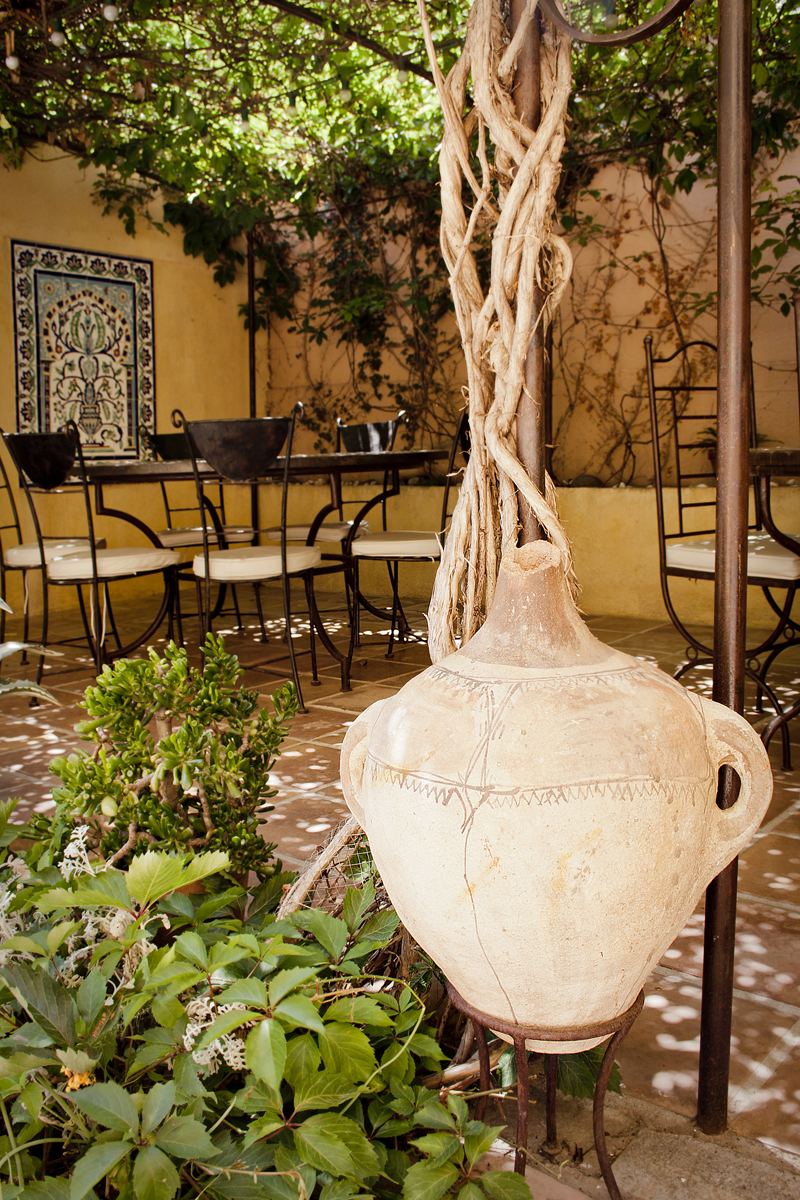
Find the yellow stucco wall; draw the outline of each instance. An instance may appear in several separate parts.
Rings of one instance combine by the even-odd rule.
[[[26,157],[22,170],[0,170],[0,345],[5,368],[0,374],[0,426],[11,431],[16,425],[10,242],[14,239],[153,260],[156,385],[156,422],[158,431],[172,431],[169,414],[176,405],[193,417],[247,416],[249,406],[248,340],[238,306],[247,301],[245,272],[224,289],[215,284],[211,268],[200,258],[186,257],[182,247],[182,231],[175,229],[164,235],[141,219],[136,236],[131,238],[115,215],[105,216],[91,198],[95,172],[77,169],[75,160],[44,145]],[[157,488],[115,489],[114,505],[132,510],[154,528],[164,526],[163,510]],[[61,497],[43,506],[65,534],[80,528],[82,517],[76,497]],[[118,522],[100,519],[97,530],[113,545],[144,544],[141,535]],[[265,334],[257,334],[257,411],[264,413],[268,371]],[[22,597],[17,578],[11,577],[8,600],[18,609]],[[74,590],[56,589],[54,601],[74,605]],[[20,511],[26,539],[34,535],[24,503]],[[135,582],[133,591],[151,591],[152,581]],[[155,204],[152,217],[161,219],[160,207]],[[229,516],[237,520],[235,505]]]
[[[245,416],[249,405],[247,335],[237,309],[247,298],[243,271],[234,284],[220,290],[205,262],[184,256],[180,230],[164,235],[141,221],[136,238],[129,238],[117,217],[104,215],[91,196],[94,173],[77,169],[74,161],[44,146],[28,157],[21,172],[3,169],[0,184],[0,344],[6,369],[0,373],[0,424],[7,429],[16,428],[9,241],[13,238],[153,260],[157,429],[170,432],[170,412],[176,405],[193,417]],[[584,611],[666,620],[658,579],[655,502],[653,489],[564,489],[560,493],[561,514],[573,543]],[[441,489],[419,486],[404,488],[401,500],[391,501],[389,523],[392,528],[436,529],[440,521]],[[135,514],[155,529],[165,524],[157,487],[127,486],[107,490],[106,503]],[[66,534],[80,530],[81,516],[78,497],[44,497],[43,509],[48,530]],[[712,617],[712,586],[682,581],[676,588],[676,601],[688,619],[707,623]],[[327,488],[323,484],[292,487],[291,520],[309,520],[327,498]],[[784,528],[800,531],[800,488],[777,488],[775,511]],[[402,584],[405,595],[429,596],[435,567],[416,563],[403,567]],[[267,336],[260,332],[257,342],[257,412],[264,412],[270,383]],[[111,545],[144,544],[140,534],[117,521],[99,519],[97,529]],[[227,489],[227,519],[249,521],[250,501],[246,489]],[[262,526],[278,522],[278,488],[261,488]],[[367,564],[362,575],[365,592],[386,593],[384,566]],[[769,622],[764,601],[753,588],[749,598],[752,624]],[[16,610],[22,605],[19,576],[10,577],[7,595]],[[128,594],[153,592],[153,579],[121,584]],[[347,485],[347,500],[371,495],[375,484]],[[75,605],[73,589],[55,589],[54,604]],[[174,485],[174,497],[192,503],[192,485]],[[24,535],[33,537],[29,517],[23,511]],[[33,580],[33,607],[37,607],[36,584]]]

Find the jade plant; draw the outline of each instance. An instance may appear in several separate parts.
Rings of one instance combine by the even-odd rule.
[[[34,835],[46,837],[51,862],[68,864],[98,858],[111,866],[124,866],[147,850],[185,852],[225,851],[229,857],[231,878],[243,880],[249,870],[262,880],[281,868],[273,856],[274,847],[258,832],[275,794],[268,776],[298,705],[293,685],[288,683],[273,694],[273,712],[259,706],[259,693],[239,685],[243,671],[236,657],[226,652],[223,639],[209,635],[204,646],[203,668],[189,667],[186,650],[170,642],[162,657],[152,648],[145,659],[124,659],[104,668],[95,685],[88,688],[81,705],[89,714],[75,728],[94,748],[54,759],[49,768],[61,781],[54,790],[55,816],[34,824]]]

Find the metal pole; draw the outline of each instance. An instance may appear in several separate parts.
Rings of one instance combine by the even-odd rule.
[[[249,230],[246,235],[248,296],[248,346],[249,368],[249,415],[252,420],[257,415],[256,392],[256,351],[255,340],[256,330],[255,273],[253,231]],[[260,525],[258,484],[253,484],[251,488],[251,527],[257,531]]]
[[[545,480],[545,426],[544,411],[545,389],[544,333],[541,321],[532,334],[525,362],[525,388],[517,407],[517,455],[530,477],[543,493]],[[521,122],[531,129],[538,129],[541,113],[540,88],[540,43],[538,13],[529,25],[527,36],[517,61],[513,94],[516,114]],[[526,504],[521,504],[519,544],[523,545],[541,538],[541,530],[535,517]],[[513,35],[527,6],[527,0],[510,0],[510,30]],[[544,301],[544,294],[536,287],[531,321],[536,322]]]
[[[718,0],[718,428],[715,606],[713,699],[741,713],[743,708],[746,604],[750,359],[751,349],[750,318],[750,80],[751,0]],[[698,1125],[705,1134],[720,1134],[727,1127],[727,1097],[729,1076],[737,874],[736,860],[709,885],[706,902],[698,1112]],[[738,793],[738,779],[729,768],[722,768],[717,803],[722,809],[732,806]]]

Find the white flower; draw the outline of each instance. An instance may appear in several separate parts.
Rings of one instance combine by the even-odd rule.
[[[87,874],[94,877],[95,871],[89,859],[86,847],[86,841],[91,832],[89,825],[78,825],[74,829],[69,842],[65,849],[63,859],[59,869],[64,879],[68,881],[74,876]]]
[[[208,996],[203,996],[189,1002],[186,1007],[186,1012],[189,1019],[183,1040],[185,1049],[192,1054],[193,1060],[199,1065],[208,1066],[212,1074],[218,1069],[220,1057],[232,1069],[241,1070],[245,1068],[245,1049],[244,1042],[234,1034],[226,1034],[215,1040],[201,1050],[194,1051],[193,1047],[205,1029],[210,1027],[218,1015],[234,1010],[245,1010],[245,1005],[241,1003],[219,1005]],[[242,1028],[248,1028],[254,1023],[248,1022]]]

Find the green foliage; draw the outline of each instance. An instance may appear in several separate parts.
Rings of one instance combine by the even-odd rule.
[[[162,658],[152,649],[147,658],[120,661],[106,668],[81,703],[89,716],[75,728],[95,749],[54,759],[50,767],[61,783],[54,791],[55,818],[34,820],[33,829],[45,842],[50,863],[73,862],[92,850],[111,863],[126,862],[152,848],[181,852],[224,851],[235,880],[253,869],[262,880],[281,868],[272,858],[273,848],[258,831],[270,807],[269,774],[298,706],[294,688],[288,683],[273,696],[274,715],[259,706],[259,693],[240,687],[242,669],[236,657],[225,652],[224,640],[210,635],[205,644],[203,668],[189,668],[186,651],[170,643]]]
[[[442,1053],[427,1026],[424,1005],[406,984],[368,973],[374,947],[375,890],[371,882],[346,899],[349,923],[316,909],[278,919],[265,897],[266,883],[234,911],[232,895],[210,904],[207,897],[172,892],[176,880],[220,870],[216,854],[186,859],[154,851],[134,860],[126,873],[109,868],[53,888],[58,872],[37,865],[35,849],[28,853],[28,879],[20,884],[7,868],[0,872],[0,890],[12,936],[0,945],[0,1104],[9,1136],[9,1150],[0,1161],[4,1196],[34,1195],[81,1200],[105,1180],[126,1200],[165,1200],[202,1193],[214,1200],[288,1200],[402,1196],[413,1200],[463,1194],[464,1200],[522,1200],[530,1194],[521,1178],[505,1173],[478,1174],[474,1167],[501,1130],[470,1120],[465,1100],[454,1093],[442,1104],[415,1076],[439,1069]],[[394,935],[398,918],[388,911],[383,943]]]

